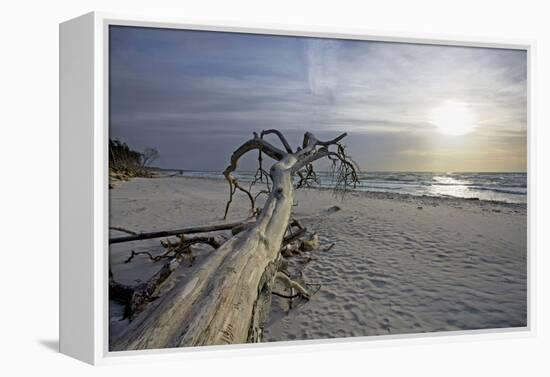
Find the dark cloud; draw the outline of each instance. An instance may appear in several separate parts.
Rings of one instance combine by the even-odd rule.
[[[479,155],[494,162],[490,170],[505,170],[525,166],[526,92],[526,51],[341,40],[147,28],[110,26],[110,136],[126,141],[136,148],[155,147],[160,151],[159,165],[172,168],[215,170],[223,169],[233,149],[256,131],[267,128],[283,129],[297,145],[305,129],[331,138],[336,132],[350,132],[347,142],[360,165],[368,170],[424,170],[430,158],[457,169],[457,156],[472,155],[457,170],[479,170]],[[472,134],[462,137],[463,143],[454,145],[435,131],[436,127],[430,123],[429,113],[444,100],[456,100],[467,104],[477,116],[478,126]],[[497,143],[499,148],[488,148]]]

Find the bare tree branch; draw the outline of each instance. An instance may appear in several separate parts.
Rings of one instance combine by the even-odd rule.
[[[159,238],[171,236],[175,236],[179,234],[186,234],[205,233],[224,230],[229,230],[248,221],[246,220],[236,222],[219,224],[182,228],[173,230],[139,233],[135,235],[129,236],[117,237],[109,239],[109,243],[113,244],[148,239]]]
[[[230,165],[225,169],[223,173],[228,183],[230,188],[229,192],[230,196],[226,205],[224,215],[224,220],[226,218],[235,193],[237,189],[247,194],[248,197],[251,203],[251,213],[253,213],[255,208],[255,200],[251,193],[239,184],[236,178],[232,174],[237,168],[238,160],[249,151],[257,149],[266,154],[275,160],[278,161],[284,158],[288,154],[259,137],[255,132],[254,134],[254,138],[242,144],[232,155],[230,161]]]
[[[274,134],[278,136],[285,149],[289,154],[293,153],[292,149],[290,145],[284,136],[279,130],[273,129],[269,129],[267,130],[263,130],[259,136],[263,139],[264,136],[270,134]]]

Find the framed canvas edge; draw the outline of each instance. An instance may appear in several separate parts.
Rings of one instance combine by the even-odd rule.
[[[93,203],[94,199],[93,170],[94,145],[93,134],[95,130],[94,116],[95,104],[93,96],[94,92],[94,19],[92,14],[86,14],[59,25],[59,198],[59,352],[92,364],[95,360],[94,343],[95,336],[94,287],[95,278],[94,274],[95,242],[93,231],[94,214]]]
[[[219,22],[163,17],[154,17],[102,12],[94,12],[94,91],[95,108],[94,113],[94,263],[93,269],[94,283],[94,364],[112,364],[161,360],[202,359],[212,357],[230,357],[246,355],[267,355],[317,351],[329,349],[339,350],[388,346],[413,345],[532,337],[536,335],[535,301],[535,257],[534,230],[536,190],[535,163],[535,132],[533,124],[534,97],[533,99],[535,41],[504,38],[468,37],[415,33],[379,32],[367,30],[288,25],[259,24],[223,21]],[[527,139],[528,148],[527,239],[527,327],[522,327],[410,334],[389,335],[235,345],[110,352],[108,346],[108,158],[106,145],[108,140],[108,29],[110,25],[133,26],[278,35],[364,40],[392,42],[526,50],[527,54]]]

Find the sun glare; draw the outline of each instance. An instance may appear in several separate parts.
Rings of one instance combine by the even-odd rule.
[[[465,103],[450,101],[445,101],[445,102],[433,110],[430,115],[430,122],[437,126],[439,131],[443,134],[457,136],[466,134],[472,131],[476,126],[476,118],[474,113]]]

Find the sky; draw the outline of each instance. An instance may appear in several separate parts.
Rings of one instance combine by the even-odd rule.
[[[300,145],[304,132],[309,131],[326,140],[347,131],[344,143],[362,171],[527,171],[527,56],[524,50],[497,49],[234,33],[119,26],[111,26],[109,43],[110,137],[125,141],[134,149],[157,148],[161,157],[153,164],[160,167],[189,170],[222,171],[227,165],[232,152],[255,132],[274,127],[283,132],[294,147]],[[242,170],[253,170],[255,155],[242,161]]]

